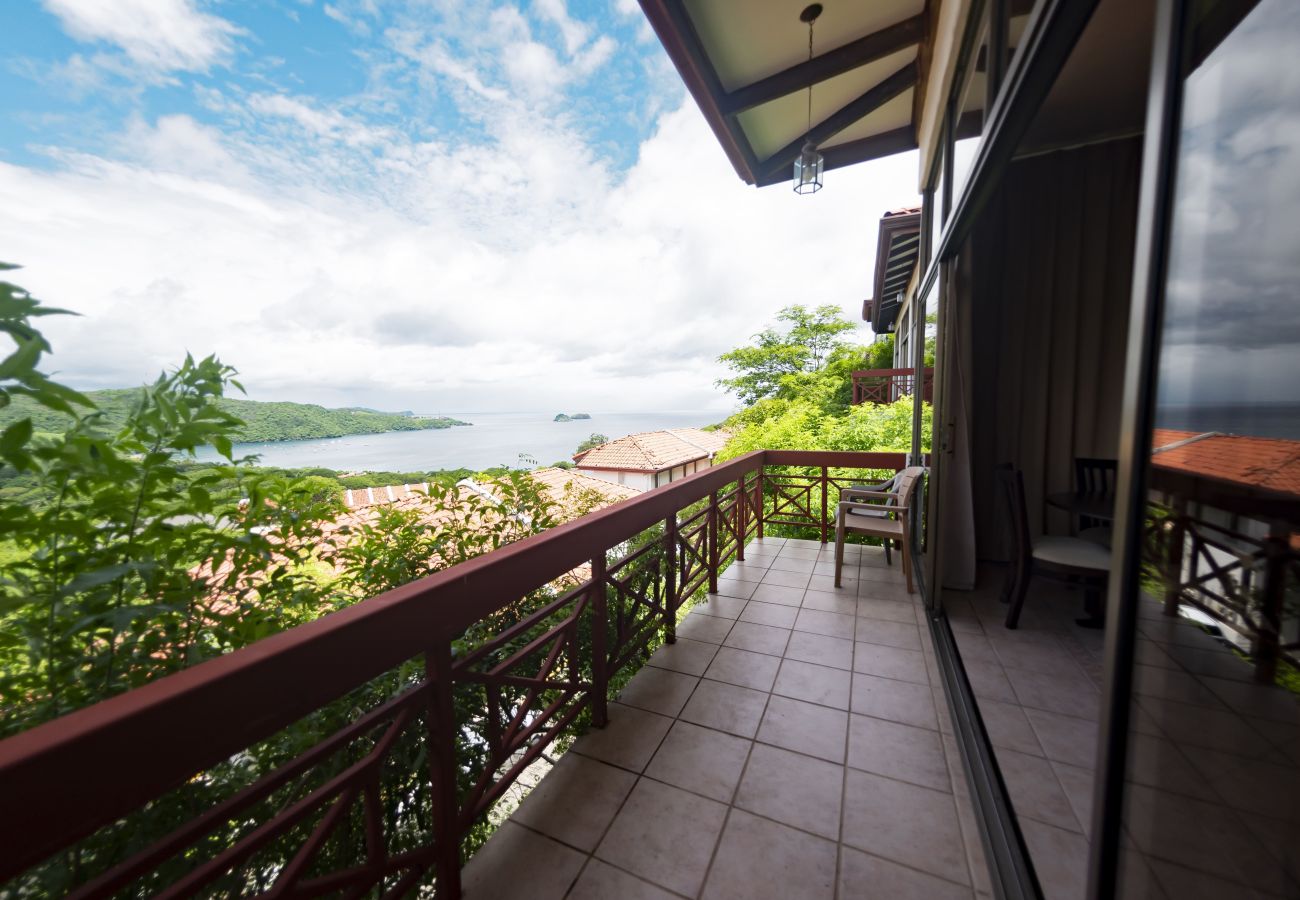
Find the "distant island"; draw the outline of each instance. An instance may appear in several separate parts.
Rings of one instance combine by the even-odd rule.
[[[316,405],[287,402],[267,402],[225,398],[220,401],[221,407],[242,419],[246,424],[234,435],[237,442],[272,442],[339,437],[352,435],[451,428],[471,424],[448,417],[415,417],[410,412],[394,413],[357,408],[331,409]],[[0,429],[24,417],[31,417],[35,431],[57,433],[64,431],[68,425],[67,416],[38,406],[25,397],[15,396],[10,406],[0,410]],[[87,392],[88,396],[103,413],[106,426],[115,429],[125,420],[139,389],[111,389]]]
[[[567,414],[561,413],[555,416],[553,421],[558,422],[565,422],[581,420],[587,420],[592,418],[590,414],[584,413]]]

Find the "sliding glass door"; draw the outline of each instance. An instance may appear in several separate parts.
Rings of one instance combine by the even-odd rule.
[[[1148,390],[1150,437],[1131,463],[1142,492],[1129,522],[1132,565],[1122,592],[1126,638],[1116,642],[1112,676],[1131,690],[1112,693],[1111,723],[1124,723],[1109,787],[1097,795],[1109,807],[1100,818],[1114,853],[1115,893],[1105,885],[1105,864],[1095,874],[1093,897],[1300,897],[1300,675],[1297,631],[1300,571],[1300,71],[1293,58],[1300,45],[1300,5],[1293,0],[1224,1],[1167,6],[1171,79],[1163,210],[1164,240],[1152,246],[1152,258],[1166,261],[1155,279]]]

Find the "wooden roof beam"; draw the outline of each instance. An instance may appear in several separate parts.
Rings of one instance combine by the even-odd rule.
[[[921,43],[925,34],[925,16],[917,15],[885,28],[726,94],[718,103],[723,115],[734,116],[744,111],[803,89]]]
[[[758,175],[760,181],[776,174],[793,163],[806,141],[819,145],[915,85],[917,80],[917,71],[914,62],[908,64],[860,96],[812,127],[810,131],[796,139],[774,153],[760,164]]]

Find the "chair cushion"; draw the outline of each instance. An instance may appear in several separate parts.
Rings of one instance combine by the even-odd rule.
[[[1110,548],[1112,544],[1113,534],[1112,528],[1108,526],[1095,526],[1081,530],[1078,534],[1079,538],[1095,543],[1107,548]]]
[[[879,518],[884,518],[888,516],[889,512],[889,507],[875,506],[877,507],[863,506],[858,507],[851,507],[849,513],[853,515],[868,516]]]
[[[1075,537],[1045,536],[1034,541],[1032,553],[1034,559],[1053,564],[1088,569],[1107,570],[1110,566],[1110,550],[1095,542]]]

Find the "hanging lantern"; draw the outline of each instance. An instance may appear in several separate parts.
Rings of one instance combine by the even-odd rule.
[[[812,138],[811,127],[812,85],[808,86],[807,111],[807,139],[793,165],[793,190],[798,194],[811,194],[821,189],[824,164],[824,158],[817,150]],[[813,24],[823,9],[822,4],[814,3],[805,8],[800,15],[800,20],[808,25],[809,33],[808,45],[809,49],[809,60],[813,60]]]
[[[822,187],[822,180],[824,159],[811,142],[806,142],[794,163],[793,186],[794,191],[799,194],[809,194],[814,193]]]

